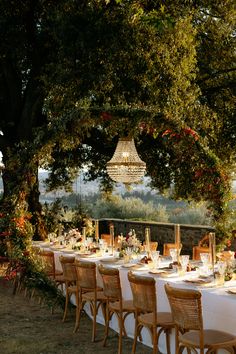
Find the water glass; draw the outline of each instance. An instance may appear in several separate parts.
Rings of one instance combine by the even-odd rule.
[[[101,251],[103,256],[106,255],[107,249],[107,242],[103,240],[103,241],[100,245]]]
[[[154,267],[156,270],[159,266],[159,258],[160,252],[158,251],[153,251],[151,252],[151,256],[154,266]]]
[[[226,267],[226,263],[222,261],[218,261],[216,264],[216,270],[214,274],[215,278],[216,284],[220,286],[224,285],[225,279],[225,273]]]
[[[69,244],[71,248],[72,250],[73,248],[74,247],[76,243],[76,239],[73,237],[72,236],[69,240]]]
[[[170,254],[171,258],[172,258],[172,262],[177,262],[177,248],[172,248],[169,250]]]
[[[180,262],[182,269],[183,274],[185,274],[187,270],[187,266],[189,262],[189,255],[181,255],[180,258]]]
[[[208,253],[200,253],[200,257],[203,264],[203,266],[208,266],[210,261],[210,254]]]

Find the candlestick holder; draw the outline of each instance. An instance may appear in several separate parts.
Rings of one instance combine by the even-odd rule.
[[[145,229],[145,240],[147,255],[149,259],[150,257],[150,229],[151,228],[147,227]]]
[[[216,247],[215,242],[215,233],[209,233],[209,241],[210,257],[210,261],[212,265],[212,270],[214,278],[215,276],[214,268],[216,261],[216,256],[215,245]]]
[[[99,242],[99,221],[97,220],[95,220],[95,239],[98,244]]]
[[[180,237],[180,226],[179,224],[175,224],[174,227],[175,238],[175,242],[177,250],[177,261],[179,265],[180,262],[180,242],[181,244]]]
[[[112,252],[112,256],[114,253],[114,225],[112,224],[110,226],[110,230],[111,242]]]

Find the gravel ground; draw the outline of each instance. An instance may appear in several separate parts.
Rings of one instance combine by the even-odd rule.
[[[108,353],[113,354],[117,353],[118,345],[118,336],[114,331],[110,330],[110,335],[105,348],[102,345],[104,326],[100,325],[97,326],[97,339],[95,343],[91,343],[91,335],[92,323],[86,314],[82,315],[80,330],[74,334],[73,330],[75,318],[75,311],[73,307],[70,312],[66,322],[62,324],[62,309],[56,309],[52,315],[47,305],[39,305],[37,299],[25,296],[23,291],[19,292],[15,295],[12,294],[12,286],[10,282],[0,278],[0,354],[71,354],[82,353],[91,354],[96,352],[97,354]],[[131,353],[132,343],[132,339],[128,338],[123,338],[123,354]],[[152,349],[138,343],[136,353],[139,354],[148,354],[152,353]]]

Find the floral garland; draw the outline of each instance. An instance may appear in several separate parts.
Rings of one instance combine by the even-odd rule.
[[[218,247],[224,247],[232,237],[232,231],[235,227],[234,223],[229,222],[230,210],[228,204],[231,197],[231,182],[227,171],[214,153],[205,145],[205,141],[196,131],[189,127],[175,128],[171,128],[160,130],[151,126],[147,122],[142,122],[139,127],[140,134],[149,135],[157,144],[156,149],[162,152],[164,167],[160,177],[154,174],[154,186],[158,187],[161,178],[165,177],[169,184],[173,183],[172,196],[175,199],[179,199],[199,201],[205,200],[208,204],[208,209],[213,218],[217,237]],[[160,164],[158,168],[163,168]],[[165,174],[169,174],[167,178]]]

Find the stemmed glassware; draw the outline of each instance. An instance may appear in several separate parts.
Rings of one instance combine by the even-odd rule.
[[[224,285],[225,279],[226,264],[226,262],[220,261],[219,260],[216,264],[216,268],[215,269],[214,274],[216,285],[220,285],[218,286]]]
[[[169,250],[170,254],[171,258],[172,258],[172,262],[177,262],[177,248],[172,248]]]
[[[71,249],[73,249],[76,243],[76,239],[73,237],[72,236],[69,240],[69,242]]]
[[[103,240],[99,240],[100,246],[101,251],[103,256],[106,255],[107,247],[107,242]]]
[[[182,273],[185,274],[187,270],[187,266],[189,262],[189,255],[181,255],[180,258],[180,262],[182,270]]]
[[[210,268],[210,254],[208,253],[200,253],[200,257],[203,264],[202,269],[203,275],[209,276]]]
[[[200,257],[203,264],[203,266],[205,266],[209,265],[210,259],[210,254],[208,253],[200,253]]]
[[[160,252],[158,251],[151,251],[151,257],[153,261],[154,267],[156,270],[159,266],[159,258]]]

